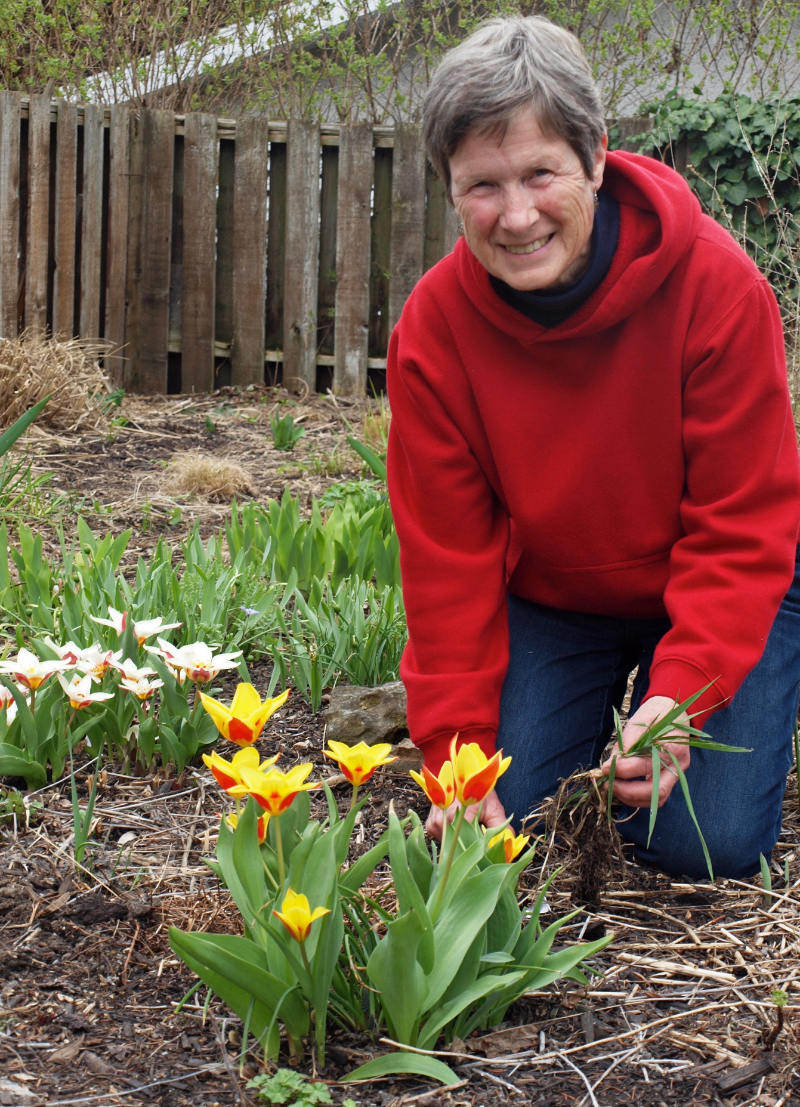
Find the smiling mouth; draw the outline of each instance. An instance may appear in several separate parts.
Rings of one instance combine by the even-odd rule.
[[[535,253],[547,245],[554,235],[551,234],[544,237],[522,245],[510,245],[506,244],[503,248],[509,253],[519,256],[527,256]]]

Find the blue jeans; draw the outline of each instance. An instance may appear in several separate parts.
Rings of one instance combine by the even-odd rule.
[[[631,711],[645,698],[651,655],[670,624],[662,619],[619,619],[547,608],[509,596],[510,658],[501,698],[498,746],[514,760],[497,785],[498,796],[516,824],[557,789],[559,781],[577,769],[596,766],[613,730],[613,708],[620,708],[630,673],[639,666],[633,689]],[[800,679],[800,552],[794,580],[775,620],[762,659],[745,680],[729,705],[709,717],[703,729],[716,741],[753,750],[745,754],[693,749],[686,777],[694,810],[711,856],[715,875],[744,878],[760,871],[759,854],[768,859],[779,834],[786,777],[793,758],[792,734],[797,720]],[[624,839],[633,843],[638,859],[671,875],[702,879],[708,875],[700,841],[678,784],[658,813],[651,841],[647,844],[649,810],[624,811],[619,827]]]

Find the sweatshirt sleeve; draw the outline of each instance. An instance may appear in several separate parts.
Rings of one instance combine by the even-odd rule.
[[[800,503],[800,469],[795,428],[787,386],[782,326],[777,304],[765,280],[758,276],[687,343],[683,404],[683,425],[686,480],[681,512],[683,535],[673,546],[664,600],[672,625],[655,652],[650,672],[649,695],[665,695],[680,700],[710,684],[693,707],[700,727],[711,711],[728,703],[763,652],[773,619],[793,577]]]
[[[409,638],[400,667],[407,694],[409,731],[429,767],[436,771],[447,756],[449,742],[456,732],[462,740],[478,742],[487,753],[493,752],[497,730],[500,692],[508,661],[508,641],[505,561],[509,527],[507,515],[467,440],[472,432],[479,433],[479,422],[445,321],[430,304],[421,310],[418,296],[412,296],[391,338],[388,360],[388,388],[392,415],[388,454],[389,493],[400,543],[400,558]]]

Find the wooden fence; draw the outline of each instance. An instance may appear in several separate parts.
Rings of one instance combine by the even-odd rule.
[[[280,381],[289,388],[364,394],[371,380],[380,386],[390,329],[417,277],[451,248],[457,228],[441,186],[426,164],[418,127],[322,127],[299,120],[280,125],[252,115],[233,120],[127,107],[76,106],[47,98],[0,91],[0,336],[11,337],[23,331],[106,339],[117,353],[105,360],[114,381],[127,390],[142,393],[207,391],[224,384],[243,385]]]

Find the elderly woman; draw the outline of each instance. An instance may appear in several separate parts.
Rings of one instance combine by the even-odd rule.
[[[392,415],[389,457],[390,494],[400,539],[409,640],[402,664],[410,731],[430,770],[438,771],[453,736],[514,757],[479,816],[488,827],[523,819],[575,769],[598,764],[632,672],[636,673],[623,743],[627,749],[648,724],[693,695],[692,724],[722,742],[753,751],[733,754],[669,743],[658,785],[659,816],[648,846],[647,824],[653,784],[649,757],[618,757],[613,788],[617,799],[635,812],[620,825],[641,859],[670,873],[702,878],[707,868],[670,754],[685,771],[694,808],[718,875],[750,876],[777,840],[800,682],[800,573],[793,581],[800,514],[800,465],[786,379],[781,319],[766,280],[730,236],[704,213],[683,178],[660,162],[608,149],[600,97],[575,37],[541,17],[490,20],[444,58],[432,79],[425,106],[425,144],[464,228],[453,252],[424,276],[409,299],[390,342],[389,387]],[[441,831],[441,813],[431,812],[429,830]]]

